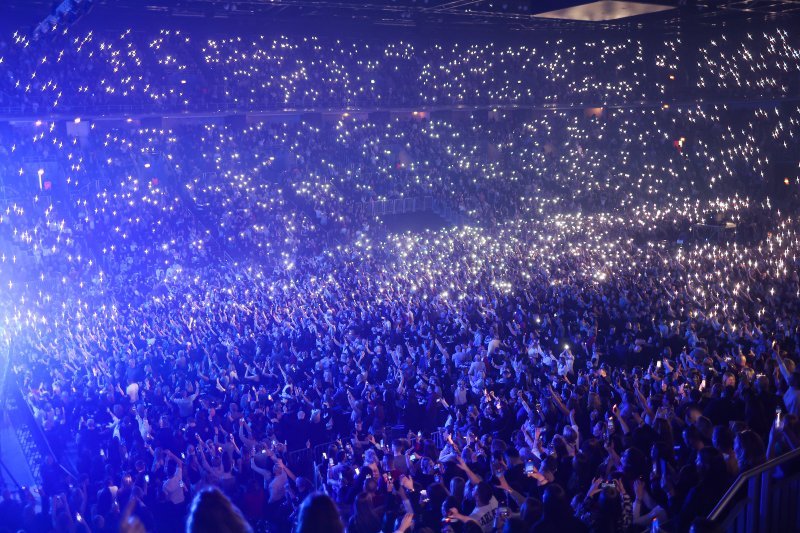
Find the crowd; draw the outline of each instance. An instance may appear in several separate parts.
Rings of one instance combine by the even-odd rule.
[[[602,38],[588,38],[583,34],[545,38],[534,44],[456,41],[420,42],[350,39],[315,36],[293,37],[269,35],[216,37],[199,32],[163,30],[157,33],[126,31],[119,33],[61,30],[54,35],[34,40],[20,32],[0,41],[0,64],[6,74],[0,78],[0,106],[14,113],[148,113],[168,111],[259,110],[294,108],[380,108],[455,105],[597,105],[727,98],[774,98],[797,94],[799,43],[788,30],[772,27],[763,31],[753,26],[751,34],[735,29],[664,39],[637,34],[607,34]]]
[[[606,110],[592,115],[552,111],[523,118],[507,115],[447,121],[410,116],[407,120],[268,123],[243,127],[212,125],[102,131],[94,124],[86,136],[72,137],[53,122],[0,130],[0,170],[8,199],[0,212],[0,335],[11,353],[12,370],[55,452],[42,465],[42,486],[2,494],[0,530],[114,532],[121,527],[170,532],[224,515],[241,530],[356,531],[636,531],[657,525],[671,531],[706,530],[705,518],[737,475],[797,446],[800,435],[800,291],[797,216],[769,199],[769,158],[792,155],[800,127],[800,109],[787,106],[744,109],[695,105],[683,108]],[[239,76],[264,72],[234,63],[228,53],[275,65],[277,77],[287,57],[314,68],[314,44],[246,45],[232,39],[207,45],[212,69],[197,68],[189,37],[165,33],[149,49],[170,48],[162,72]],[[420,233],[397,233],[359,208],[365,201],[430,195],[473,220],[470,225]],[[121,44],[77,39],[63,57],[98,54],[74,80],[112,79],[106,69],[128,69],[146,59],[124,35]],[[169,77],[144,62],[137,87],[151,82],[169,104],[188,95],[170,92]],[[305,75],[280,79],[301,91],[326,85]],[[409,46],[394,49],[399,63],[418,64],[418,54]],[[712,220],[713,239],[697,235],[697,225]],[[480,61],[482,49],[468,49],[458,61]],[[83,91],[87,102],[97,101],[94,87]],[[432,73],[448,63],[436,55]],[[7,61],[27,61],[14,52]]]

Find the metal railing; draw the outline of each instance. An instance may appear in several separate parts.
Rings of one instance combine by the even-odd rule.
[[[0,336],[0,409],[4,414],[6,411],[6,401],[7,381],[9,377],[10,359],[10,347],[8,339],[3,336]]]
[[[331,445],[335,444],[335,441],[316,444],[313,448],[304,448],[287,452],[286,457],[287,464],[293,471],[297,475],[302,475],[311,480],[316,491],[322,491],[325,483],[325,478],[323,472],[325,466],[324,461],[323,452],[327,451]]]
[[[380,200],[362,202],[363,212],[370,216],[378,216],[404,214],[433,210],[434,201],[432,196],[426,196],[422,197],[415,197]]]
[[[0,414],[4,419],[0,423],[4,425],[11,421],[6,418],[8,417],[7,398],[7,381],[9,377],[10,359],[10,348],[6,338],[0,335]],[[3,470],[0,473],[0,486],[4,485],[5,477],[7,477],[18,489],[21,488],[20,484],[6,465],[3,459],[9,455],[4,453],[0,445],[0,468]]]
[[[466,214],[445,202],[431,196],[414,197],[367,201],[354,204],[354,208],[369,216],[379,216],[405,214],[420,212],[432,212],[451,223],[457,225],[472,224],[472,219]]]
[[[433,211],[442,218],[455,225],[469,225],[475,223],[470,216],[448,203],[437,199],[433,205]]]
[[[720,531],[751,533],[779,531],[797,531],[800,527],[800,508],[797,504],[800,499],[800,447],[769,461],[740,475],[707,518],[716,523]]]
[[[41,422],[41,418],[37,414],[37,410],[20,387],[16,387],[15,392],[17,396],[16,400],[21,418],[17,421],[25,424],[28,428],[39,453],[43,457],[48,454],[55,459],[57,465],[63,472],[68,477],[74,480],[78,480],[78,471],[73,459],[67,453],[67,447],[65,442],[51,442],[51,439],[46,432]],[[32,457],[27,457],[30,463]]]
[[[387,112],[398,113],[458,111],[496,111],[531,110],[538,111],[561,110],[579,110],[596,107],[615,109],[646,108],[662,108],[665,102],[674,107],[696,106],[711,107],[723,105],[744,107],[748,108],[800,101],[800,97],[792,96],[796,93],[788,90],[787,95],[766,96],[753,98],[734,96],[723,98],[705,98],[696,95],[668,98],[663,97],[620,101],[611,101],[601,98],[563,102],[536,100],[526,102],[490,101],[464,103],[434,104],[419,101],[416,105],[403,104],[386,106],[343,102],[338,105],[305,106],[285,107],[282,101],[271,105],[252,105],[241,102],[219,101],[194,101],[189,104],[155,104],[151,102],[141,102],[126,104],[58,105],[58,109],[30,104],[26,105],[0,105],[0,118],[23,120],[34,120],[38,119],[50,121],[71,120],[78,116],[89,120],[107,118],[170,118],[238,115],[299,116],[304,114],[357,113],[370,113]]]

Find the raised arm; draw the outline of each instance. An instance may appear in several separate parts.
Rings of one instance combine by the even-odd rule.
[[[458,468],[465,472],[471,482],[476,485],[482,481],[482,477],[473,472],[461,457],[457,455],[456,460],[456,464]]]
[[[786,381],[789,382],[791,377],[791,374],[786,366],[784,359],[781,356],[778,349],[773,348],[774,352],[777,363],[781,373]]]
[[[261,468],[256,465],[255,461],[255,457],[251,457],[250,466],[253,471],[259,474],[265,478],[271,478],[271,473],[266,469]]]

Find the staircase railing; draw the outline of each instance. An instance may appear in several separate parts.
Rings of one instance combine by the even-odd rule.
[[[6,408],[6,384],[9,377],[10,359],[10,347],[8,341],[4,336],[0,336],[0,410],[5,412]]]
[[[726,532],[742,532],[753,533],[779,531],[797,531],[800,527],[800,508],[797,504],[800,499],[800,447],[769,461],[740,475],[707,518],[717,524],[720,530]]]

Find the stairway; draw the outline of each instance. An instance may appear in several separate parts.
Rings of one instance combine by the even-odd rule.
[[[21,486],[39,486],[41,482],[41,474],[39,468],[42,458],[32,432],[24,421],[24,413],[20,413],[20,408],[28,410],[26,406],[20,406],[12,390],[6,389],[8,393],[4,403],[5,407],[0,418],[0,471],[0,487],[16,490]]]

